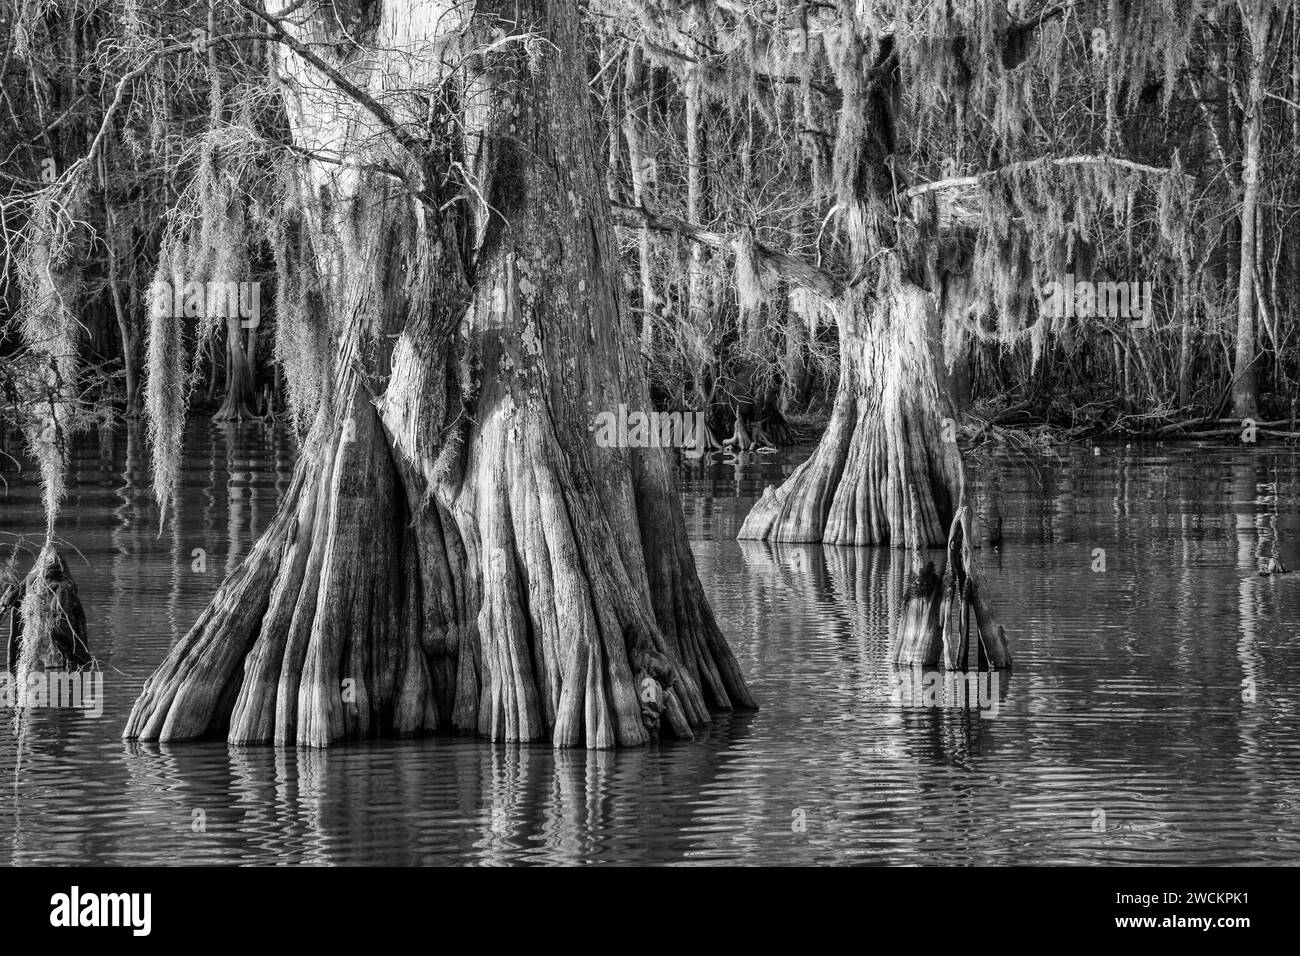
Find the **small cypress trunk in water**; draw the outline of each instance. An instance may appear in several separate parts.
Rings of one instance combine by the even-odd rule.
[[[67,561],[57,549],[47,546],[38,557],[32,569],[22,581],[11,585],[0,596],[0,612],[9,617],[10,631],[7,650],[8,670],[15,676],[30,669],[48,644],[55,656],[50,663],[69,669],[78,669],[94,663],[90,652],[86,619]]]

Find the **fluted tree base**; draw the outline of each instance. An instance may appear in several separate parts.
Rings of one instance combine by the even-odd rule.
[[[938,315],[931,296],[918,286],[901,286],[893,300],[868,308],[861,294],[849,293],[839,307],[841,379],[829,424],[813,454],[778,488],[769,487],[745,520],[738,537],[745,539],[853,545],[890,545],[900,548],[943,548],[960,494],[962,468],[948,407],[939,385],[936,361]]]
[[[601,410],[650,407],[634,332],[620,304],[607,196],[599,174],[577,7],[571,0],[482,0],[472,8],[487,32],[509,23],[525,43],[493,43],[473,82],[483,87],[467,117],[477,133],[457,148],[476,148],[474,195],[490,197],[482,209],[461,189],[454,201],[415,203],[381,174],[334,179],[322,172],[307,194],[329,198],[309,216],[313,250],[340,249],[329,302],[336,336],[335,375],[280,513],[200,618],[147,683],[125,728],[127,738],[160,741],[224,735],[230,742],[325,746],[341,740],[445,731],[594,748],[642,745],[665,731],[685,739],[710,722],[710,711],[755,705],[699,584],[667,455],[661,448],[608,448],[598,445],[590,425]]]
[[[744,539],[860,546],[887,545],[911,552],[912,566],[890,657],[895,664],[967,668],[970,638],[976,635],[981,666],[1007,667],[1011,660],[1002,626],[995,621],[980,582],[970,538],[963,465],[956,443],[956,426],[940,373],[939,313],[933,297],[919,286],[901,283],[868,311],[860,293],[849,293],[839,305],[841,378],[832,417],[816,449],[779,488],[769,486],[746,518],[738,537]],[[925,551],[945,548],[944,570],[939,572]]]
[[[668,734],[685,740],[710,723],[710,709],[755,706],[736,663],[717,627],[693,570],[668,549],[672,535],[648,542],[655,569],[639,587],[629,575],[603,517],[578,491],[554,449],[541,442],[536,453],[506,439],[518,427],[543,433],[543,422],[487,421],[473,443],[476,450],[498,449],[472,466],[460,498],[451,510],[433,501],[414,514],[374,412],[360,405],[353,439],[341,442],[338,427],[328,450],[306,453],[278,516],[247,558],[230,576],[201,617],[145,685],[123,733],[128,740],[163,741],[223,737],[231,743],[324,746],[348,739],[410,736],[444,730],[504,741],[552,741],[558,747],[636,746]]]

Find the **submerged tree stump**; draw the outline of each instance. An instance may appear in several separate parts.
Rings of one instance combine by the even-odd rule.
[[[996,621],[984,595],[969,538],[969,512],[963,507],[954,520],[948,544],[945,567],[941,578],[930,560],[912,576],[904,594],[898,628],[891,647],[891,660],[895,665],[932,667],[942,664],[946,669],[965,671],[969,665],[969,652],[972,641],[977,645],[977,668],[1009,668],[1012,661],[1003,626]]]
[[[893,663],[904,666],[933,666],[939,663],[943,647],[943,622],[940,615],[943,583],[935,568],[934,561],[929,561],[913,578],[904,594],[898,629],[894,637]]]
[[[31,570],[21,582],[14,583],[0,595],[0,613],[9,617],[10,631],[7,650],[7,665],[11,674],[19,674],[26,625],[24,608],[29,615],[34,612],[46,619],[42,623],[49,628],[49,643],[58,663],[65,668],[79,669],[94,663],[89,649],[86,619],[66,558],[53,547],[47,547],[40,554]],[[43,648],[36,648],[36,653],[43,653]]]

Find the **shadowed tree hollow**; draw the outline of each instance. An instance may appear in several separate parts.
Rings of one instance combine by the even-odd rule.
[[[126,738],[166,741],[220,735],[232,742],[324,745],[345,739],[442,731],[475,732],[500,741],[553,740],[557,746],[608,747],[646,743],[665,729],[682,739],[708,723],[710,710],[755,706],[698,581],[666,452],[597,447],[589,427],[595,413],[620,406],[650,407],[632,328],[620,307],[615,256],[574,2],[528,3],[385,3],[345,26],[326,7],[308,17],[254,11],[273,37],[297,164],[276,228],[283,241],[280,323],[321,323],[333,354],[288,370],[297,412],[311,423],[293,482],[271,527],[147,683],[128,721]],[[330,47],[344,32],[368,54],[334,58]]]

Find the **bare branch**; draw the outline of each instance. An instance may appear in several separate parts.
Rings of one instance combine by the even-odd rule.
[[[1080,165],[1106,165],[1122,167],[1133,171],[1155,175],[1163,175],[1169,172],[1168,168],[1155,167],[1105,155],[1079,155],[1052,159],[1037,159],[1009,165],[996,170],[987,171],[973,176],[956,177],[919,184],[911,187],[905,191],[904,198],[912,199],[930,192],[976,186],[984,181],[1013,170],[1024,169],[1043,164],[1059,166]]]
[[[827,299],[835,299],[843,290],[843,283],[829,273],[799,258],[775,251],[755,242],[752,250],[758,263],[773,276],[818,294]],[[611,208],[617,224],[674,234],[716,249],[731,250],[735,242],[734,237],[709,230],[673,217],[657,215],[644,207],[614,203]]]

